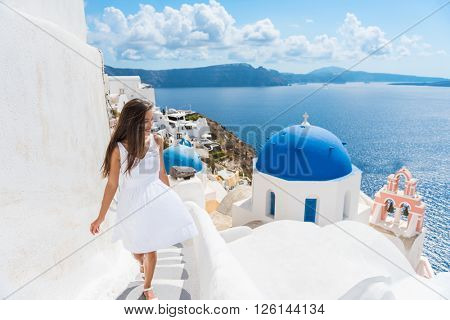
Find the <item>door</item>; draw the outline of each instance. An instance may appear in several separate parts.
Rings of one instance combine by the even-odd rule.
[[[304,220],[306,222],[311,222],[315,223],[316,221],[316,213],[317,199],[307,198],[305,201]]]

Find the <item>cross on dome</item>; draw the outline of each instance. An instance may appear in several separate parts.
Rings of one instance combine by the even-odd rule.
[[[303,115],[303,119],[304,119],[302,123],[300,124],[303,126],[310,126],[310,123],[308,121],[309,115],[305,112]]]

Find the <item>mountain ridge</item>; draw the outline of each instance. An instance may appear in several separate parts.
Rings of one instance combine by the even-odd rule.
[[[158,88],[189,87],[251,87],[274,86],[284,86],[299,83],[321,83],[374,82],[407,83],[420,83],[424,84],[450,80],[445,78],[385,73],[374,73],[362,71],[347,71],[341,67],[330,66],[317,69],[305,74],[289,73],[283,73],[276,70],[265,68],[261,66],[255,68],[251,65],[247,63],[235,63],[231,64],[224,64],[193,68],[185,68],[161,70],[153,70],[126,68],[116,68],[109,66],[105,66],[105,72],[109,75],[113,76],[138,75],[143,82]]]

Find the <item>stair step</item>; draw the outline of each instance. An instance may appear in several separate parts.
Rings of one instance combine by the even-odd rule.
[[[186,280],[189,276],[187,272],[184,267],[186,265],[182,264],[175,264],[173,265],[157,265],[155,269],[154,276],[154,280],[160,279],[181,280]]]
[[[183,264],[183,266],[186,262],[184,261],[182,256],[176,256],[178,257],[174,257],[162,258],[157,260],[156,266],[171,265],[178,265]]]
[[[164,249],[157,250],[157,261],[152,282],[155,294],[162,300],[188,300],[192,299],[192,295],[191,290],[198,290],[195,279],[191,279],[190,274],[193,268],[186,265],[186,261],[191,259],[192,253],[192,249],[185,251],[190,248],[184,248],[182,244],[178,244]],[[133,281],[130,282],[128,286],[117,299],[136,300],[144,300],[143,289],[144,282],[139,272]]]

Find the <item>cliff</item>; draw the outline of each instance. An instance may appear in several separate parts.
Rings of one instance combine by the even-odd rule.
[[[253,168],[252,163],[253,159],[256,155],[254,148],[250,145],[244,142],[233,133],[217,122],[209,118],[202,114],[196,113],[200,116],[206,118],[208,124],[211,132],[211,139],[220,145],[222,151],[214,151],[210,152],[208,163],[209,167],[213,170],[219,170],[226,167],[229,170],[238,170],[243,173],[249,180],[251,182]]]
[[[281,75],[278,71],[266,69],[262,67],[255,68],[248,64],[242,63],[238,64],[229,64],[195,68],[160,70],[128,69],[122,69],[106,66],[105,70],[108,75],[118,76],[127,75],[138,75],[144,83],[150,84],[154,87],[230,87],[234,86],[238,87],[259,86],[277,86],[289,84]]]

